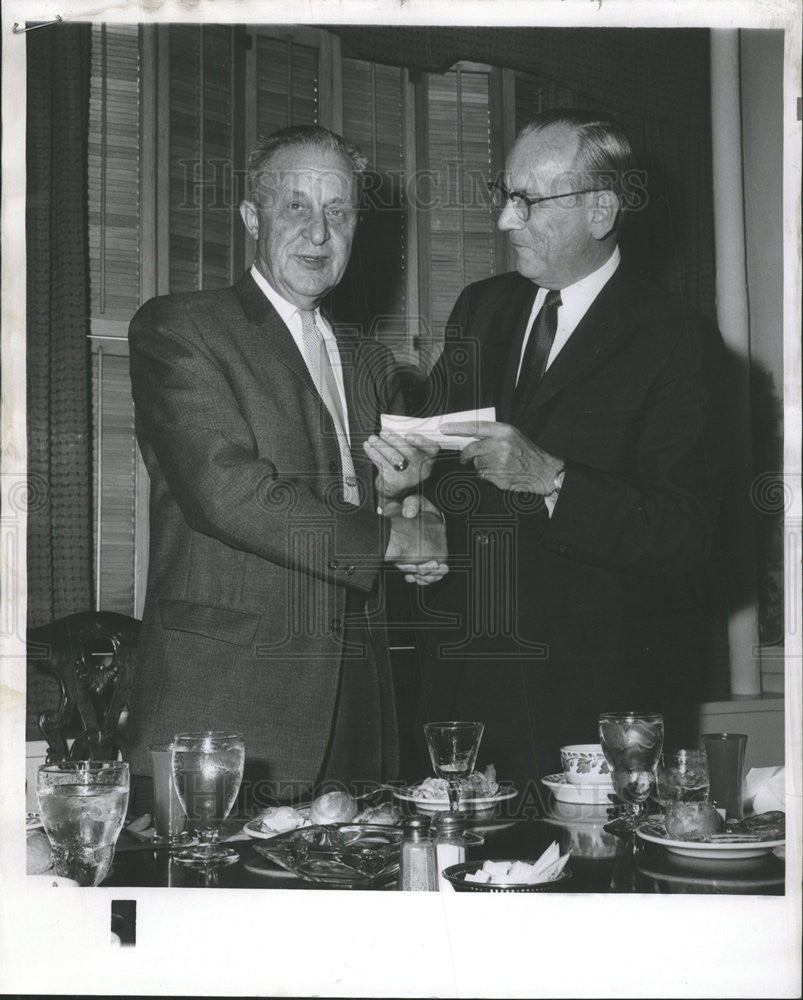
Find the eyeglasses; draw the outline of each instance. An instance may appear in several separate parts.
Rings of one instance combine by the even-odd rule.
[[[516,213],[523,221],[528,221],[532,207],[543,202],[606,190],[602,188],[585,189],[577,191],[572,191],[557,195],[532,197],[523,192],[517,191],[510,191],[503,182],[498,180],[487,182],[487,186],[492,196],[492,201],[494,208],[501,211],[510,203]]]

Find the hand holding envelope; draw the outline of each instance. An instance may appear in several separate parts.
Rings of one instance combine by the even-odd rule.
[[[442,432],[441,425],[449,423],[489,421],[495,421],[496,417],[495,406],[456,412],[423,418],[407,417],[388,414],[381,414],[381,431],[394,431],[398,435],[416,434],[443,448],[460,450],[477,438],[472,436],[448,434]]]
[[[432,529],[427,523],[438,512],[425,496],[403,496],[424,481],[430,473],[435,456],[441,448],[459,448],[471,440],[440,434],[439,425],[450,420],[495,419],[494,407],[481,410],[466,411],[428,418],[411,418],[382,413],[380,436],[373,435],[364,443],[364,449],[377,469],[377,488],[384,514],[392,519],[391,543],[386,557],[404,573],[406,581],[423,586],[440,580],[449,570],[445,558],[445,535],[443,554],[422,561],[420,546],[411,546],[413,524],[408,522],[416,521],[415,533],[421,542],[424,533]]]

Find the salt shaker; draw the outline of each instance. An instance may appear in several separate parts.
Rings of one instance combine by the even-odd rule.
[[[437,891],[437,878],[435,846],[430,836],[430,823],[427,817],[416,816],[406,820],[403,827],[404,838],[402,842],[399,882],[399,889],[403,891]]]
[[[466,840],[464,834],[465,823],[461,816],[443,812],[438,815],[434,823],[435,843],[439,890],[445,892],[451,892],[455,891],[450,882],[443,877],[443,870],[451,866],[462,863],[466,860]]]

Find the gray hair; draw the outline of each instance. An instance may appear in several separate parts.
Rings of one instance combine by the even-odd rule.
[[[362,188],[364,177],[368,168],[368,159],[357,147],[347,144],[341,136],[322,126],[310,124],[285,127],[265,137],[261,137],[251,151],[248,160],[248,184],[251,197],[255,202],[259,202],[260,177],[266,171],[273,156],[281,150],[292,148],[311,148],[339,153],[350,163],[359,193]]]
[[[552,109],[538,114],[519,132],[518,140],[552,127],[565,127],[572,130],[578,139],[578,154],[576,168],[594,186],[614,192],[619,198],[621,209],[629,207],[628,191],[636,173],[632,146],[622,126],[614,119],[604,114],[577,109]]]

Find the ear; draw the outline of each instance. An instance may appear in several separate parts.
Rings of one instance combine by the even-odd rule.
[[[259,226],[257,208],[251,201],[243,200],[239,207],[241,217],[246,228],[250,235],[255,239],[257,238]]]
[[[620,208],[620,202],[618,196],[612,191],[605,190],[599,193],[592,210],[591,221],[591,233],[595,239],[602,240],[611,234],[615,228]]]

